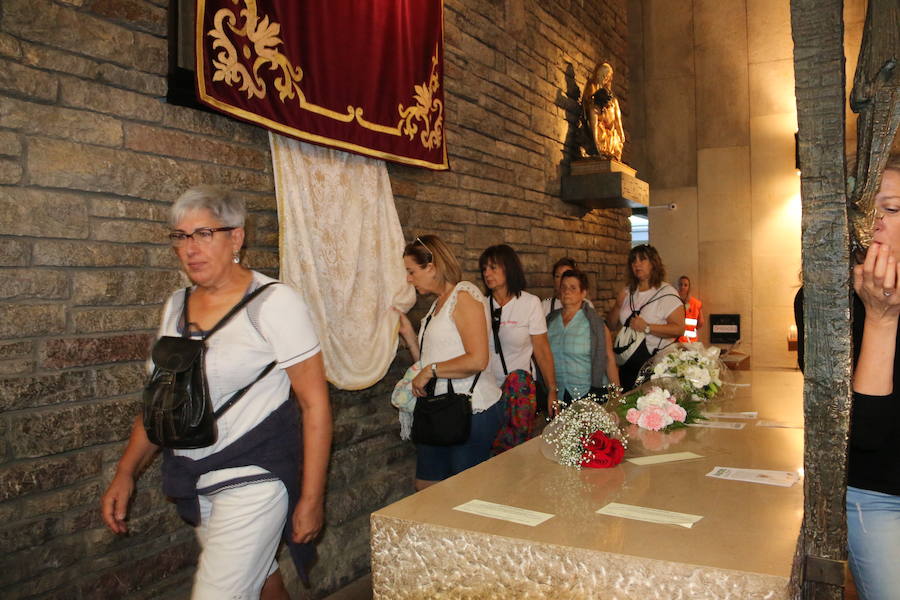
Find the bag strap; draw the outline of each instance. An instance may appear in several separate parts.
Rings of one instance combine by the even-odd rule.
[[[420,343],[420,357],[424,352],[424,348],[425,334],[433,316],[433,312],[434,306],[427,316],[422,329]],[[480,376],[481,372],[478,372],[475,377],[469,390],[469,396],[473,393],[475,387]],[[452,394],[454,391],[452,381],[450,378],[446,378],[448,383],[448,392]],[[428,394],[433,396],[433,391],[437,378],[433,378],[426,387],[430,385],[432,390]]]
[[[489,308],[495,348],[495,352],[499,355],[504,374],[505,376],[508,375],[508,371],[503,352],[499,334],[500,324],[502,313],[502,307],[497,307],[500,314],[496,320],[494,319],[493,297],[489,294]]]
[[[236,392],[232,397],[217,409],[214,413],[214,418],[217,420],[250,390],[250,388],[258,382],[270,372],[276,365],[276,361],[271,361],[252,382]]]
[[[216,323],[203,338],[204,341],[226,324],[230,319],[267,288],[280,282],[274,281],[261,286],[243,298],[229,310],[229,312]],[[183,337],[190,337],[190,323],[188,313],[188,307],[191,287],[186,287],[182,315],[184,326],[184,330]]]

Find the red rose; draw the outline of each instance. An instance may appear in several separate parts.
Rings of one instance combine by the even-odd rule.
[[[610,468],[620,463],[624,454],[624,447],[620,441],[609,437],[601,431],[597,431],[584,441],[584,452],[582,462],[582,466],[593,468]]]

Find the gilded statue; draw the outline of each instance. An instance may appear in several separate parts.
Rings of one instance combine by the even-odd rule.
[[[588,138],[582,149],[582,156],[596,155],[621,161],[625,138],[619,102],[612,90],[613,69],[607,62],[597,64],[585,85],[581,99],[583,125]]]

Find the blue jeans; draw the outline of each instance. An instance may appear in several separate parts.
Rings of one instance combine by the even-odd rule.
[[[452,446],[436,446],[424,444],[416,444],[417,459],[416,468],[416,479],[428,481],[438,481],[448,478],[480,463],[489,458],[492,444],[505,418],[505,400],[501,399],[485,411],[471,414],[471,434],[465,443]]]
[[[848,541],[850,565],[859,597],[863,600],[900,600],[900,496],[892,495],[848,486],[846,498]]]

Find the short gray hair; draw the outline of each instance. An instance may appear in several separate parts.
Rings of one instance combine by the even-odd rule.
[[[243,227],[245,222],[246,210],[243,200],[230,191],[224,188],[210,185],[199,185],[186,190],[173,204],[170,210],[169,217],[170,225],[174,226],[184,218],[187,213],[204,209],[210,211],[215,218],[227,227]]]

